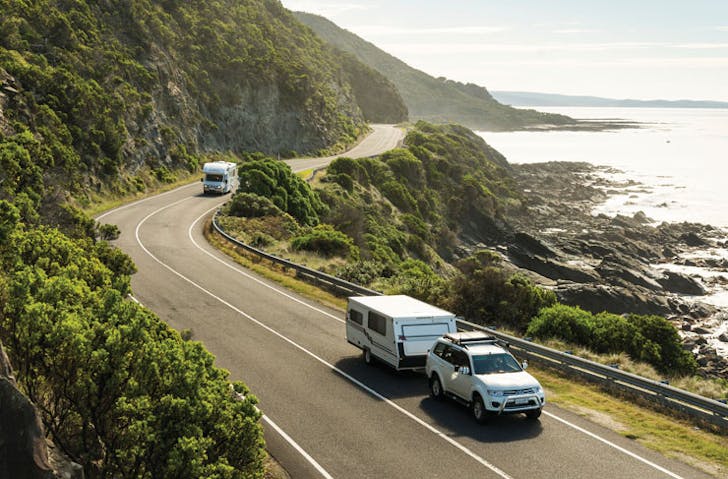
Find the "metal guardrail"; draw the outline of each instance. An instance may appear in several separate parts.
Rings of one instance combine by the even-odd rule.
[[[227,234],[217,221],[219,209],[213,217],[212,223],[215,230],[230,242],[241,248],[258,256],[281,266],[285,268],[295,270],[297,276],[311,280],[318,284],[323,284],[341,291],[347,294],[353,293],[359,295],[381,295],[382,293],[365,288],[361,286],[304,266],[297,264],[286,259],[265,252],[240,241]]]
[[[610,389],[649,400],[716,426],[728,432],[728,405],[708,398],[676,388],[666,383],[645,378],[605,365],[581,358],[568,353],[559,351],[461,319],[457,319],[459,329],[483,331],[505,341],[527,358],[572,375],[577,375],[588,380],[599,383]],[[218,224],[216,211],[212,223],[215,230],[232,243],[260,257],[289,269],[295,270],[297,275],[304,279],[336,289],[346,294],[363,295],[381,295],[381,293],[304,266],[265,252],[239,241],[226,233]]]

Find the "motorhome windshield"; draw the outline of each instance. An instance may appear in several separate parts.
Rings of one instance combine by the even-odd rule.
[[[223,180],[223,175],[221,174],[217,174],[207,173],[205,177],[205,181],[214,182],[222,182]]]

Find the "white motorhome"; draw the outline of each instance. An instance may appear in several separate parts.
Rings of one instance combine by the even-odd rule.
[[[432,346],[436,339],[447,333],[456,332],[456,326],[454,314],[405,295],[392,296],[370,296],[350,297],[348,301],[346,323],[346,336],[349,343],[361,349],[364,361],[369,365],[374,357],[398,370],[424,368],[428,351]]]
[[[203,193],[215,193],[224,194],[232,191],[233,192],[237,189],[239,180],[238,177],[237,164],[232,162],[216,161],[203,164],[203,171],[204,177],[202,178],[203,188]]]

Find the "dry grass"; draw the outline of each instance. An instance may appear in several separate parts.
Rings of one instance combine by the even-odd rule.
[[[80,207],[89,217],[94,217],[102,213],[125,204],[159,194],[194,182],[193,178],[199,181],[199,173],[191,173],[184,171],[179,171],[174,173],[180,177],[174,183],[160,183],[153,186],[149,186],[142,192],[130,193],[125,195],[101,194],[91,196],[88,201],[89,205]]]
[[[296,278],[294,272],[275,265],[232,245],[224,238],[210,228],[209,220],[205,228],[205,237],[212,245],[232,258],[235,262],[267,279],[274,281],[295,292],[326,305],[343,311],[346,306],[346,298],[342,298]]]

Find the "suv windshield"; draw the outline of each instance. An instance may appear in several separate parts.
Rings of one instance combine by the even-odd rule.
[[[521,371],[521,367],[512,355],[506,354],[491,354],[485,355],[473,356],[474,374],[482,374],[505,373],[517,372]]]

